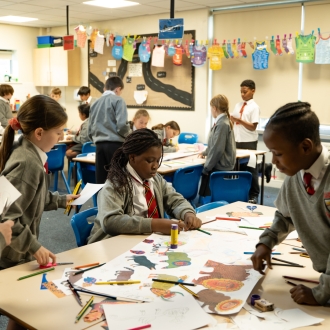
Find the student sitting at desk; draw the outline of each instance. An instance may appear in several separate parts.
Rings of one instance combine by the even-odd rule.
[[[90,106],[98,99],[96,98],[91,96],[90,93],[91,93],[90,88],[86,86],[83,86],[79,88],[77,95],[79,95],[80,96],[81,104],[87,104]]]
[[[10,105],[10,100],[14,92],[14,90],[12,86],[5,84],[1,84],[0,87],[0,125],[4,128],[6,128],[10,119],[13,118],[12,111]]]
[[[138,129],[147,128],[148,121],[150,120],[150,116],[146,109],[139,109],[135,114],[132,120],[128,122],[130,126],[131,132],[136,130]]]
[[[163,152],[165,153],[169,153],[178,151],[179,149],[178,145],[176,145],[176,146],[172,144],[172,139],[180,134],[180,128],[176,121],[171,121],[164,124],[166,125],[160,124],[152,127],[152,129],[158,136],[163,145]]]
[[[157,172],[163,154],[162,149],[162,143],[154,132],[148,129],[139,129],[128,135],[122,147],[117,150],[112,159],[106,183],[98,195],[98,212],[88,243],[92,243],[113,236],[123,234],[139,234],[157,232],[169,234],[171,229],[171,224],[178,224],[180,229],[190,230],[199,228],[202,224],[200,219],[196,217],[193,207],[162,178]],[[164,219],[164,211],[172,218],[180,220]]]
[[[325,305],[330,299],[330,246],[329,242],[330,232],[330,208],[329,204],[330,190],[330,177],[329,152],[320,142],[319,126],[320,124],[316,114],[312,111],[309,103],[302,102],[288,103],[276,111],[271,117],[265,129],[263,137],[266,145],[273,154],[272,161],[281,172],[287,175],[275,203],[277,209],[272,226],[261,234],[260,239],[252,259],[254,268],[263,274],[264,265],[263,261],[267,261],[267,266],[271,268],[271,256],[272,248],[283,241],[289,233],[296,229],[304,247],[307,251],[313,263],[313,268],[321,274],[318,285],[311,289],[301,284],[294,287],[290,290],[291,296],[296,303],[312,305]]]
[[[70,159],[74,158],[75,157],[82,152],[82,148],[83,144],[89,141],[90,141],[90,139],[88,135],[88,131],[89,117],[90,106],[86,104],[82,104],[78,106],[79,117],[83,122],[80,127],[78,131],[73,135],[69,133],[66,137],[67,140],[72,140],[74,144],[73,146],[66,151],[66,156]],[[70,133],[75,133],[72,131],[67,131]]]
[[[212,117],[216,120],[209,135],[207,149],[198,156],[202,158],[207,157],[202,174],[202,179],[199,194],[201,196],[210,196],[211,194],[209,186],[210,176],[214,171],[231,171],[235,168],[236,152],[236,148],[232,121],[231,123],[228,106],[229,105],[227,97],[220,94],[212,98],[210,102]]]

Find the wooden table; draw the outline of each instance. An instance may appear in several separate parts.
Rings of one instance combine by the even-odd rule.
[[[196,153],[196,155],[180,158],[174,159],[168,162],[183,162],[186,164],[175,164],[167,165],[168,161],[163,161],[157,172],[162,175],[167,175],[173,173],[178,169],[200,164],[204,164],[206,161],[206,159],[198,158]],[[264,197],[264,177],[265,159],[265,155],[267,151],[259,150],[245,150],[237,149],[241,151],[236,157],[236,161],[235,170],[239,171],[240,167],[240,161],[245,158],[249,158],[251,153],[253,153],[257,156],[262,156],[262,168],[261,187],[260,200],[260,204],[263,205]],[[95,164],[95,156],[88,156],[84,157],[76,158],[71,159],[76,162],[82,162],[91,164]]]
[[[81,320],[78,324],[74,324],[75,317],[81,308],[72,296],[57,298],[47,290],[40,290],[41,275],[20,281],[16,279],[38,269],[36,261],[28,263],[7,269],[0,272],[0,312],[12,318],[29,329],[50,330],[82,329],[90,325]],[[302,277],[302,273],[299,268],[279,267],[274,266],[274,270],[268,270],[267,275],[259,280],[252,293],[257,294],[274,303],[276,307],[283,309],[299,308],[305,312],[315,317],[326,319],[322,324],[316,327],[306,327],[298,329],[309,329],[326,330],[330,329],[330,317],[329,308],[298,305],[291,299],[289,291],[292,287],[285,283],[281,275],[288,275]],[[76,266],[95,262],[107,262],[130,249],[146,237],[142,235],[131,236],[127,235],[121,235],[116,237],[61,253],[57,255],[58,262],[74,261]],[[284,254],[283,259],[304,264],[303,278],[319,280],[319,274],[313,270],[310,259],[288,254],[288,251],[292,251],[290,246],[281,244],[278,250]],[[205,221],[207,216],[233,211],[242,212],[246,207],[247,203],[237,202],[214,210],[198,214],[201,219]],[[54,271],[48,272],[47,280],[59,279],[65,266],[57,266]],[[258,205],[256,210],[267,216],[274,215],[275,208]],[[221,323],[226,321],[225,317],[212,315]],[[90,296],[81,294],[83,301],[87,301]],[[99,323],[91,329],[102,329]],[[301,245],[297,242],[290,240],[290,244]],[[95,296],[95,303],[103,299]],[[246,313],[243,309],[240,313]]]

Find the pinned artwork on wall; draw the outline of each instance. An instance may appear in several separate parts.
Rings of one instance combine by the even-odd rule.
[[[105,82],[108,77],[118,75],[123,81],[125,86],[121,96],[125,99],[126,103],[129,108],[139,108],[142,106],[147,109],[184,110],[190,111],[195,110],[194,97],[194,90],[195,68],[191,63],[191,59],[187,56],[181,56],[180,65],[174,65],[173,56],[169,51],[164,54],[164,65],[160,67],[153,65],[154,50],[159,50],[166,47],[164,41],[157,39],[158,34],[149,34],[135,40],[135,48],[131,62],[123,58],[117,59],[113,56],[114,52],[112,46],[105,43],[103,54],[98,53],[96,58],[89,42],[89,56],[88,60],[89,74],[89,86],[91,89],[91,94],[96,97],[100,97],[103,92]],[[183,45],[188,44],[195,39],[195,31],[185,31],[182,39],[178,41]],[[150,49],[148,61],[141,55],[144,48]]]

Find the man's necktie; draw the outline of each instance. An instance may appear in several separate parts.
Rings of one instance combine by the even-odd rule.
[[[305,186],[305,188],[307,192],[309,195],[313,195],[315,192],[315,191],[311,184],[312,176],[310,173],[305,172],[303,179]]]
[[[244,109],[247,104],[248,103],[244,102],[239,112],[240,114],[240,118],[241,120],[242,116]],[[240,123],[235,123],[238,124]]]
[[[144,181],[143,184],[143,185],[145,189],[145,196],[147,204],[148,210],[148,218],[159,218],[159,216],[156,199],[155,198],[150,188],[149,183],[148,181]]]

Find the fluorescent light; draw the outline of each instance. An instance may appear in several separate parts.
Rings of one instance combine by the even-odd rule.
[[[101,7],[110,8],[117,8],[126,7],[130,6],[139,5],[139,3],[130,1],[120,0],[97,0],[93,1],[87,1],[82,3],[84,4]]]
[[[11,15],[7,16],[0,17],[0,21],[13,22],[26,22],[38,20],[37,18],[24,17],[18,16],[9,16]]]

